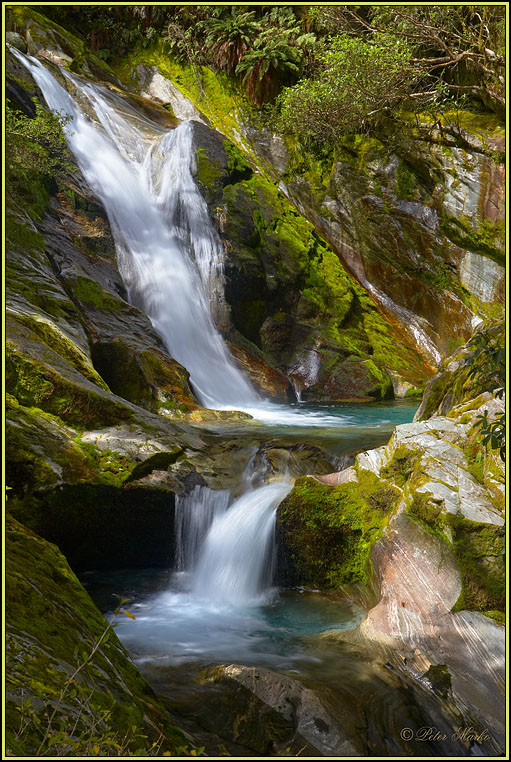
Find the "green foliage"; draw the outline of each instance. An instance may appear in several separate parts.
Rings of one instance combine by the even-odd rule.
[[[414,190],[418,187],[419,181],[414,171],[405,161],[401,160],[396,171],[396,194],[398,199],[408,199],[413,197]]]
[[[472,351],[468,361],[469,367],[468,376],[489,391],[495,390],[495,397],[500,398],[504,397],[506,376],[506,356],[502,326],[498,325],[489,329],[478,331],[466,345]],[[501,413],[491,422],[488,417],[488,411],[484,410],[476,419],[475,427],[480,429],[483,444],[499,450],[501,459],[505,461],[506,443],[506,412]]]
[[[356,133],[373,125],[388,109],[394,110],[402,104],[411,91],[413,80],[409,68],[410,50],[404,42],[380,35],[372,43],[344,34],[331,39],[328,47],[317,54],[317,70],[314,76],[303,80],[293,87],[284,90],[279,99],[280,112],[280,126],[286,131],[297,133],[303,140],[315,143],[335,143],[342,134]]]
[[[33,172],[45,176],[51,176],[57,171],[67,167],[68,154],[64,133],[62,127],[68,123],[70,118],[62,115],[58,115],[46,110],[34,97],[35,115],[32,119],[19,111],[16,111],[8,101],[5,108],[6,167],[7,175],[30,181]]]
[[[480,428],[482,436],[482,442],[485,446],[490,445],[491,448],[498,449],[501,459],[505,462],[506,446],[505,440],[506,438],[506,416],[505,412],[498,415],[494,421],[490,421],[488,417],[488,411],[486,410],[476,418],[475,427]]]
[[[228,15],[216,15],[205,22],[205,44],[211,49],[216,65],[225,70],[227,74],[233,75],[242,58],[250,48],[254,39],[261,31],[261,23],[256,18],[255,11],[244,12],[237,7],[232,6]]]
[[[503,113],[505,90],[505,6],[422,5],[380,5],[368,6],[346,5],[317,7],[309,12],[317,28],[323,33],[337,34],[342,33],[371,41],[381,33],[392,39],[406,42],[413,55],[412,62],[415,70],[421,74],[416,92],[427,90],[439,92],[441,101],[446,93],[457,98],[466,96],[479,99],[486,106]]]
[[[32,118],[17,110],[7,101],[5,109],[5,168],[7,194],[37,220],[42,219],[46,210],[50,196],[49,189],[52,177],[56,173],[70,168],[70,155],[67,151],[63,128],[69,119],[45,110],[38,101],[34,99],[35,116]],[[17,225],[18,240],[22,234],[22,226],[25,230],[24,236],[30,235],[29,227]],[[14,230],[11,224],[10,231],[11,241]]]
[[[309,33],[301,34],[299,26],[294,19],[290,9],[273,8],[267,19],[268,23],[254,40],[251,50],[245,53],[235,70],[237,75],[243,75],[242,80],[251,99],[260,106],[274,97],[284,79],[294,73],[298,73],[307,50],[314,46],[315,36]]]

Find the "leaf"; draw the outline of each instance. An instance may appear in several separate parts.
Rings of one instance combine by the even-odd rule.
[[[136,619],[135,615],[130,612],[126,610],[122,609],[121,611],[128,617],[131,619],[135,620]]]

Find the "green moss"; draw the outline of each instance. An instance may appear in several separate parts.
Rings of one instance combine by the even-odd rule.
[[[426,420],[439,410],[444,414],[448,413],[450,409],[468,399],[472,399],[483,391],[480,384],[476,380],[469,378],[469,365],[462,364],[456,371],[443,370],[425,390],[425,404],[420,420]]]
[[[53,323],[48,320],[42,319],[32,315],[19,314],[15,316],[15,320],[25,326],[55,352],[63,357],[85,377],[106,391],[110,391],[107,385],[92,366],[91,362],[84,352]]]
[[[407,508],[407,513],[413,518],[417,520],[430,532],[441,537],[445,542],[446,536],[444,533],[445,519],[445,515],[442,511],[442,503],[437,503],[431,500],[430,495],[414,492],[412,499]]]
[[[397,490],[379,480],[371,472],[359,472],[359,482],[330,487],[308,477],[298,478],[292,491],[278,509],[278,520],[300,584],[331,590],[340,589],[345,585],[360,582],[367,583],[371,577],[370,552],[372,546],[380,534],[399,497]]]
[[[228,156],[228,165],[227,163],[228,177],[225,179],[230,183],[235,183],[250,179],[253,174],[253,170],[246,157],[234,144],[226,140],[223,144],[225,150]]]
[[[506,622],[506,616],[504,612],[495,610],[493,611],[483,611],[482,613],[489,618],[496,622],[497,624],[505,626]]]
[[[237,87],[233,81],[222,72],[214,72],[206,67],[197,67],[187,64],[178,63],[169,52],[163,43],[158,42],[153,46],[131,50],[128,58],[122,60],[113,67],[121,80],[130,82],[132,70],[140,63],[156,66],[161,74],[172,81],[180,90],[187,97],[205,114],[214,128],[218,128],[221,132],[237,144],[239,138],[238,119],[243,115],[250,115],[251,119],[260,122],[260,116],[243,91]]]
[[[440,225],[440,229],[452,242],[464,249],[475,252],[488,257],[504,268],[506,264],[505,252],[495,243],[504,239],[504,229],[503,224],[496,224],[486,220],[482,221],[476,230],[468,220],[447,215],[442,218]]]
[[[482,302],[478,297],[473,294],[470,294],[469,301],[469,305],[473,312],[484,320],[496,321],[503,320],[505,313],[505,305],[498,302]]]
[[[419,181],[412,167],[406,162],[406,161],[401,160],[396,171],[396,194],[398,199],[407,199],[414,198],[417,187],[418,189]]]
[[[78,276],[72,286],[73,294],[81,303],[106,311],[118,311],[123,307],[124,303],[120,298],[116,298],[103,288],[94,280],[82,276]]]
[[[99,428],[132,419],[132,411],[107,396],[103,396],[91,388],[74,383],[51,367],[25,355],[9,342],[6,354],[6,379],[7,387],[23,406],[36,407],[56,416],[69,424],[82,428]]]
[[[422,397],[424,391],[422,387],[416,388],[412,387],[406,391],[404,397],[407,398],[415,398]]]
[[[377,366],[373,360],[369,359],[364,362],[365,366],[369,371],[371,375],[376,381],[379,387],[379,399],[391,399],[394,397],[392,380],[387,371]]]
[[[21,251],[44,251],[45,242],[43,236],[28,225],[20,223],[19,219],[10,214],[6,214],[5,221],[5,233],[7,242],[12,246],[16,247]]]
[[[470,521],[461,516],[448,514],[445,518],[453,533],[453,549],[459,564],[462,578],[462,592],[453,610],[467,609],[485,612],[491,610],[505,611],[505,558],[504,554],[505,542],[505,529],[502,527]]]
[[[197,148],[195,154],[196,168],[196,179],[203,188],[208,189],[215,184],[218,179],[222,177],[222,171],[217,162],[210,158],[203,148]]]
[[[176,362],[170,359],[156,349],[142,351],[120,337],[110,341],[93,343],[91,352],[94,366],[105,380],[113,393],[133,403],[157,413],[161,407],[172,408],[179,406],[184,411],[196,408],[197,404],[188,385],[188,372]]]
[[[382,478],[389,480],[401,488],[412,478],[416,475],[419,468],[422,454],[416,450],[410,450],[404,446],[400,446],[395,451],[390,462],[384,467],[380,471]]]
[[[101,450],[90,443],[83,442],[79,434],[74,441],[87,460],[90,470],[90,474],[89,479],[96,483],[116,487],[121,487],[125,481],[129,478],[136,464],[130,457],[122,455],[118,452],[107,449]]]

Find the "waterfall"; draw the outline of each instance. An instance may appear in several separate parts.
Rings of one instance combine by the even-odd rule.
[[[241,496],[229,509],[215,518],[206,537],[193,579],[193,592],[198,598],[234,605],[241,605],[257,602],[272,580],[275,551],[274,530],[277,507],[291,489],[291,484],[280,482],[264,485]]]
[[[108,215],[116,246],[120,271],[132,303],[146,314],[165,343],[171,356],[188,370],[195,394],[203,406],[218,409],[231,409],[245,405],[257,405],[260,400],[235,363],[213,322],[209,294],[221,275],[221,246],[209,219],[206,205],[194,181],[193,127],[191,122],[183,122],[175,129],[152,140],[148,146],[148,136],[134,124],[124,119],[108,102],[113,98],[99,86],[81,83],[78,78],[62,70],[63,75],[76,87],[77,100],[73,99],[40,62],[13,49],[13,53],[30,71],[51,110],[69,116],[70,120],[64,127],[67,141],[88,183],[103,203]],[[77,101],[85,98],[94,110],[96,122],[86,117]]]
[[[230,492],[226,490],[213,490],[205,486],[197,486],[186,496],[176,496],[175,513],[176,570],[180,572],[190,572],[194,570],[199,560],[199,555],[208,531],[215,518],[225,513],[230,503]]]

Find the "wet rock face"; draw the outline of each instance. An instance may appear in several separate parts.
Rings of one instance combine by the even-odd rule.
[[[353,466],[340,473],[299,480],[277,512],[280,581],[287,585],[338,586],[359,580],[378,584],[377,601],[356,630],[330,636],[363,647],[374,647],[393,664],[426,681],[431,689],[469,709],[466,723],[477,722],[479,728],[488,728],[487,751],[501,748],[503,742],[504,630],[491,619],[501,620],[505,605],[504,522],[504,465],[497,451],[488,449],[482,465],[474,422],[484,408],[491,421],[504,410],[504,402],[487,392],[450,410],[448,416],[397,426],[387,446],[358,455]],[[370,546],[370,571],[365,553]],[[437,673],[441,665],[443,670],[440,682]]]
[[[289,378],[296,393],[309,400],[380,399],[393,398],[394,389],[388,368],[409,379],[410,386],[420,385],[429,372],[420,356],[407,342],[399,341],[397,353],[389,349],[388,337],[396,329],[383,319],[365,293],[357,287],[340,264],[337,256],[318,238],[313,229],[284,198],[273,184],[257,173],[235,147],[199,123],[194,129],[197,161],[196,179],[207,200],[224,247],[225,297],[229,310],[226,328],[234,347],[241,335],[260,350],[270,366]]]
[[[328,710],[317,693],[297,681],[263,668],[252,668],[241,665],[230,665],[205,669],[200,676],[201,683],[223,688],[221,694],[216,693],[215,731],[264,755],[273,755],[285,752],[292,755],[349,756],[362,756],[363,742],[357,739],[352,727],[346,729],[345,722],[354,723],[346,711],[335,714]],[[208,694],[204,694],[206,702],[205,720],[208,724]]]
[[[391,312],[407,333],[415,320],[416,340],[427,358],[437,363],[439,359],[428,345],[428,338],[443,358],[451,352],[451,340],[470,336],[475,315],[481,317],[502,309],[504,276],[503,241],[503,163],[480,151],[482,141],[488,149],[502,143],[502,128],[497,124],[487,124],[483,116],[479,125],[475,116],[471,127],[467,125],[465,134],[473,145],[472,149],[439,149],[413,142],[405,159],[389,155],[378,141],[358,139],[346,147],[345,157],[332,166],[326,189],[318,185],[313,171],[304,177],[294,177],[291,160],[285,174],[285,191],[323,233],[349,269],[373,295],[383,310]],[[413,320],[407,320],[406,313],[411,313]],[[428,166],[432,172],[426,177]]]
[[[47,742],[64,721],[68,727],[76,721],[77,735],[99,734],[101,744],[109,737],[126,744],[126,752],[133,752],[140,747],[140,733],[157,742],[161,733],[165,748],[173,750],[187,741],[182,732],[171,724],[170,718],[149,685],[137,670],[113,631],[104,639],[106,622],[76,578],[59,550],[8,516],[6,530],[6,603],[8,614],[6,625],[6,745],[14,756],[37,756],[41,753],[55,753],[55,745],[49,750]],[[20,708],[30,698],[31,704],[24,730],[20,725]],[[41,746],[41,727],[48,728],[48,714],[51,718],[51,732]],[[63,753],[75,754],[87,744],[70,744]],[[103,636],[103,640],[88,664],[86,659]],[[104,710],[107,706],[111,713],[106,717]],[[109,745],[105,753],[111,752],[114,747]],[[72,685],[65,684],[72,677]]]

